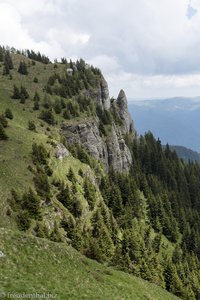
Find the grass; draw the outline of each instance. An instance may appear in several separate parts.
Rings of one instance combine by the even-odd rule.
[[[13,55],[14,68],[11,72],[12,80],[7,76],[0,76],[0,114],[4,112],[6,108],[11,108],[15,119],[9,121],[9,127],[5,129],[9,137],[8,141],[0,141],[0,251],[4,252],[6,257],[0,257],[0,292],[37,293],[49,292],[57,294],[57,299],[114,299],[155,300],[179,299],[160,288],[133,276],[109,268],[94,261],[87,259],[70,247],[64,244],[57,244],[44,239],[41,239],[15,231],[16,225],[13,220],[7,216],[7,203],[12,187],[21,193],[33,185],[33,174],[28,170],[28,166],[32,164],[31,155],[31,150],[33,142],[42,143],[51,152],[50,165],[53,170],[53,175],[51,180],[55,179],[64,180],[70,167],[78,174],[79,168],[83,170],[84,174],[93,180],[95,175],[91,168],[70,155],[61,161],[55,158],[55,148],[49,143],[55,140],[60,143],[59,129],[60,131],[60,124],[63,120],[61,116],[55,115],[58,125],[53,127],[46,124],[38,119],[39,111],[33,111],[33,103],[32,99],[35,91],[38,91],[42,99],[44,95],[43,89],[50,75],[54,73],[63,73],[65,66],[60,64],[55,70],[53,64],[45,65],[38,62],[33,67],[30,60],[19,55]],[[11,98],[14,83],[19,87],[22,83],[27,89],[31,97],[22,105],[19,100],[15,100]],[[58,200],[54,199],[54,205],[45,208],[45,220],[52,222],[60,215],[53,210],[61,207],[63,214],[68,212]],[[82,192],[83,177],[76,175],[78,179],[78,191],[84,210],[83,224],[89,221],[91,213],[88,209]],[[27,76],[21,75],[17,71],[20,60],[25,60],[29,64]],[[69,125],[73,125],[86,119],[85,113],[81,117],[67,121]],[[28,120],[34,120],[37,132],[28,130]],[[97,190],[97,203],[102,198]],[[34,77],[38,77],[38,83],[34,83]],[[0,75],[4,67],[0,66]],[[87,121],[93,119],[87,116]]]
[[[113,269],[86,258],[70,247],[64,244],[53,243],[47,240],[38,238],[9,230],[0,228],[0,249],[6,256],[0,258],[0,268],[1,272],[0,283],[0,291],[6,294],[14,292],[17,293],[49,293],[57,295],[56,299],[71,300],[75,299],[100,300],[134,300],[172,300],[179,299],[157,286],[151,284],[133,276]]]

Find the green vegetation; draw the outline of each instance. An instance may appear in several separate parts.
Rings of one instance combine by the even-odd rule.
[[[119,130],[123,123],[116,109],[116,104],[113,99],[110,111],[105,111],[97,105],[96,97],[102,76],[99,70],[88,65],[81,59],[76,62],[68,61],[63,58],[61,63],[50,63],[47,57],[32,51],[8,51],[0,47],[1,73],[0,84],[0,225],[3,238],[0,250],[6,253],[6,257],[0,260],[4,274],[1,285],[5,291],[19,291],[40,289],[57,293],[61,299],[85,299],[113,299],[175,299],[175,297],[162,290],[161,287],[184,299],[198,299],[200,292],[200,199],[200,166],[196,163],[184,164],[168,146],[163,150],[160,141],[155,139],[150,132],[136,140],[130,134],[124,137],[133,157],[133,162],[129,172],[121,173],[114,172],[111,168],[106,172],[100,162],[90,156],[83,145],[69,144],[60,133],[61,125],[77,124],[85,119],[98,120],[99,129],[102,140],[107,140],[113,121]],[[69,149],[69,154],[61,159],[56,158],[57,147],[61,142]],[[154,286],[132,276],[134,275],[156,284]],[[84,258],[81,254],[102,263],[102,265]],[[130,274],[106,268],[103,264]],[[5,68],[10,76],[3,76]],[[38,276],[32,275],[37,271]],[[31,237],[32,232],[36,237]]]
[[[6,256],[0,258],[1,277],[0,281],[1,287],[1,291],[6,294],[10,292],[21,293],[25,292],[28,293],[50,293],[57,296],[56,299],[64,300],[69,299],[85,299],[98,300],[113,299],[162,300],[174,300],[178,298],[170,294],[158,287],[133,276],[114,270],[96,262],[88,259],[81,255],[71,247],[65,245],[61,243],[51,242],[47,240],[9,231],[1,229],[0,236],[0,249]]]

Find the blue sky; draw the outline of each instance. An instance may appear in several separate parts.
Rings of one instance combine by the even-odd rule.
[[[37,2],[33,0],[0,0],[0,28],[1,44],[22,48],[31,48],[47,54],[51,59],[65,57],[75,59],[82,57],[90,63],[101,68],[109,84],[111,96],[117,96],[118,91],[122,88],[126,91],[128,98],[164,98],[176,96],[200,96],[200,1],[196,0],[139,0],[83,0],[41,0]]]

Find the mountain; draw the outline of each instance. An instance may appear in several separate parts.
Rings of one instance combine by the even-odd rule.
[[[164,150],[160,141],[149,132],[139,138],[128,109],[128,103],[125,92],[119,88],[119,93],[116,99],[110,98],[107,84],[100,70],[88,64],[82,59],[72,62],[63,58],[61,62],[51,63],[47,57],[33,51],[19,51],[0,47],[0,209],[0,246],[1,280],[2,292],[32,292],[36,290],[57,293],[59,299],[80,299],[84,297],[90,299],[121,298],[130,299],[137,295],[137,299],[175,299],[175,296],[184,299],[198,299],[200,288],[200,204],[200,166],[196,163],[185,164],[167,145]]]
[[[170,148],[171,150],[175,150],[178,156],[183,159],[183,160],[187,162],[190,161],[194,161],[195,163],[195,161],[199,162],[200,160],[200,153],[197,152],[182,146],[178,146],[170,145]]]
[[[199,117],[200,111],[200,97],[192,98],[183,98],[179,98],[161,99],[154,100],[138,101],[131,101],[129,107],[131,114],[135,121],[137,125],[137,129],[140,134],[143,134],[149,130],[151,130],[155,136],[160,138],[163,144],[170,143],[168,144],[183,146],[194,150],[198,152],[200,151],[200,140],[197,138],[199,134],[198,129],[200,125]]]

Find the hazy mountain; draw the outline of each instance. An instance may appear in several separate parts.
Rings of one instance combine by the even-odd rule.
[[[195,161],[199,162],[200,160],[200,153],[197,152],[182,146],[170,145],[170,149],[173,150],[175,150],[178,156],[184,160],[186,162],[191,161]]]
[[[129,107],[130,111],[135,122],[136,128],[138,133],[142,134],[148,130],[152,131],[155,136],[160,138],[163,144],[166,144],[167,142],[172,145],[179,145],[187,147],[192,149],[198,151],[200,150],[200,139],[199,135],[200,117],[200,97],[192,98],[183,98],[160,99],[155,100],[137,101],[130,102]]]

